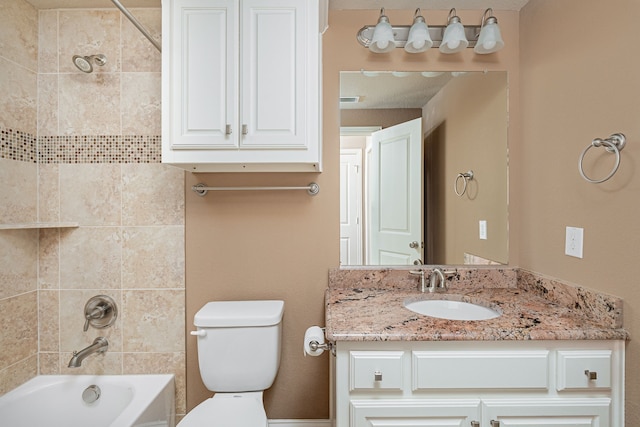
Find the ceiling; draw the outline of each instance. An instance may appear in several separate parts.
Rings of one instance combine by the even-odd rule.
[[[329,9],[378,9],[382,7],[389,9],[414,9],[418,7],[424,10],[449,10],[454,4],[451,0],[430,0],[426,2],[422,0],[329,0]],[[71,8],[105,8],[114,7],[110,0],[25,0],[38,9]],[[459,10],[469,9],[473,10],[491,8],[495,10],[513,10],[518,11],[530,0],[455,0],[455,6]],[[145,7],[161,7],[161,0],[120,0],[126,8]]]

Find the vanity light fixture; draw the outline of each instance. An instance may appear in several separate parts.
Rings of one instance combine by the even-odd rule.
[[[394,33],[388,18],[384,13],[384,8],[382,8],[380,12],[380,16],[376,25],[373,31],[373,35],[369,47],[370,50],[375,53],[384,53],[392,51],[396,47],[394,37]]]
[[[466,48],[474,48],[474,52],[478,54],[489,54],[504,48],[504,42],[491,7],[486,9],[482,17],[480,25],[463,25],[454,8],[450,9],[447,19],[447,25],[428,25],[423,17],[419,8],[415,11],[412,25],[391,25],[383,7],[377,24],[362,27],[357,34],[357,41],[363,46],[375,53],[385,53],[390,52],[396,48],[402,48],[409,53],[418,53],[426,51],[431,47],[439,48],[440,53],[451,54],[462,51]]]
[[[428,27],[423,16],[421,14],[420,7],[415,12],[412,26],[410,28],[407,41],[403,49],[409,53],[419,53],[427,50],[434,44],[430,36]]]
[[[493,15],[493,10],[489,7],[484,13],[482,17],[481,28],[480,34],[477,42],[474,48],[474,52],[478,54],[489,54],[497,51],[503,48],[504,44],[498,24],[497,20]]]
[[[439,47],[440,52],[450,54],[460,52],[467,48],[469,44],[467,37],[466,38],[464,27],[460,19],[456,14],[456,9],[452,8],[449,13],[447,21],[447,25],[445,29],[442,42]]]

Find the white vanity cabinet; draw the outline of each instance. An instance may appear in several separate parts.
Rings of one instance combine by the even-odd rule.
[[[569,426],[578,427],[618,427],[624,425],[624,341],[588,341],[496,341],[370,342],[340,341],[336,343],[335,386],[336,427],[426,426],[509,427]]]
[[[163,0],[162,107],[162,161],[196,172],[263,172],[268,171],[321,172],[320,101],[320,45],[319,0]]]

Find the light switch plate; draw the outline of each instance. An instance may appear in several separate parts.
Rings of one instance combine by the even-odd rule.
[[[575,227],[566,227],[565,252],[566,255],[575,257],[579,258],[583,258],[583,239],[584,229]]]
[[[487,221],[485,220],[480,220],[479,223],[479,239],[484,240],[488,239],[487,238]]]

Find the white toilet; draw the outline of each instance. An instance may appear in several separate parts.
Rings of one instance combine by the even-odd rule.
[[[177,426],[182,427],[267,427],[268,423],[263,403],[263,391],[272,385],[279,367],[281,342],[281,324],[284,306],[284,301],[266,300],[264,301],[231,301],[209,302],[196,313],[194,323],[197,330],[190,333],[197,336],[198,356],[200,373],[205,386],[216,394],[212,398],[206,400],[190,411]]]

